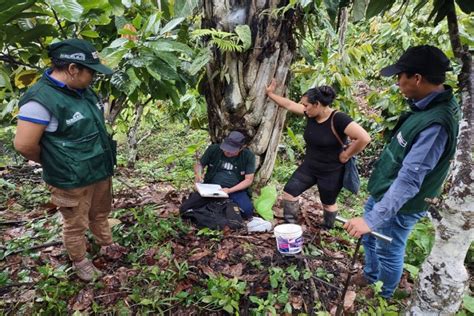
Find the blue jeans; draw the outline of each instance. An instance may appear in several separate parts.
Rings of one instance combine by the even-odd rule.
[[[426,212],[424,211],[413,214],[403,214],[397,213],[397,215],[382,225],[377,231],[378,232],[394,239],[391,243],[378,239],[369,234],[364,235],[362,241],[365,252],[365,256],[364,277],[371,283],[378,281],[383,281],[381,296],[388,298],[392,296],[400,281],[403,270],[405,249],[407,240],[411,231],[418,220],[425,216]],[[371,195],[365,205],[365,213],[371,212],[376,202]]]
[[[253,215],[253,205],[247,190],[244,190],[235,192],[229,194],[229,198],[239,206],[241,210],[242,216],[244,219],[248,219],[252,217]]]

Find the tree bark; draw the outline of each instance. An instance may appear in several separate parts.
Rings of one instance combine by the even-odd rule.
[[[111,102],[107,102],[106,104],[106,108],[104,110],[105,117],[107,122],[113,125],[115,122],[120,113],[125,106],[127,102],[127,98],[123,97],[116,99]]]
[[[344,51],[344,47],[348,22],[348,16],[349,16],[347,7],[344,7],[340,9],[339,16],[338,39],[339,49],[339,53],[342,55]]]
[[[135,118],[133,124],[130,128],[128,134],[128,148],[127,167],[132,168],[134,167],[137,157],[138,148],[137,134],[140,124],[145,104],[141,103],[136,107]]]
[[[442,219],[434,223],[436,231],[435,243],[429,256],[422,266],[416,286],[416,291],[410,309],[410,313],[416,315],[439,315],[454,314],[460,307],[464,293],[468,285],[469,277],[464,265],[464,261],[470,245],[474,239],[474,177],[472,155],[473,149],[473,122],[474,72],[471,55],[467,47],[462,46],[459,35],[456,15],[454,9],[454,3],[451,3],[451,9],[448,15],[448,27],[453,51],[455,56],[462,64],[462,70],[458,77],[461,94],[461,101],[463,116],[460,126],[460,132],[454,164],[450,179],[451,183],[447,199],[441,203],[441,211]]]
[[[265,90],[266,85],[274,78],[280,83],[277,93],[282,94],[286,89],[285,83],[295,49],[295,43],[292,37],[296,16],[292,10],[287,11],[284,16],[276,16],[273,11],[277,8],[286,5],[289,1],[275,0],[255,0],[249,1],[227,0],[204,0],[204,11],[203,28],[213,28],[225,31],[232,32],[237,24],[246,24],[250,26],[252,34],[252,46],[248,51],[240,53],[230,52],[223,52],[214,47],[212,58],[206,69],[206,86],[202,90],[206,97],[208,109],[209,130],[212,142],[219,142],[232,130],[243,130],[250,138],[249,148],[256,154],[259,168],[257,182],[263,184],[269,179],[274,165],[278,145],[282,132],[286,115],[286,110],[281,109],[266,97]]]

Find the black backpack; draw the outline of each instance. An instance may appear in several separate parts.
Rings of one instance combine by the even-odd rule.
[[[181,212],[181,216],[185,219],[189,219],[200,228],[206,227],[208,228],[217,230],[222,229],[226,226],[232,229],[238,229],[243,227],[243,220],[240,211],[240,209],[236,203],[229,199],[221,200],[219,200],[208,203],[201,207],[193,209],[189,209]]]

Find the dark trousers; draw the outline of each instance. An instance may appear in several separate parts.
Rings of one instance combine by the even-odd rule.
[[[251,218],[253,215],[253,205],[249,195],[246,190],[234,192],[229,194],[229,198],[240,207],[242,217],[245,219]],[[189,209],[196,209],[202,207],[211,202],[223,199],[218,198],[202,197],[198,192],[193,192],[187,199],[183,201],[182,205],[179,207],[181,213]]]

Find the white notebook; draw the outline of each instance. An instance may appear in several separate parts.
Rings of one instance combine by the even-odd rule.
[[[195,183],[197,190],[202,197],[224,198],[228,197],[228,194],[223,191],[221,186],[217,184],[216,184]]]

